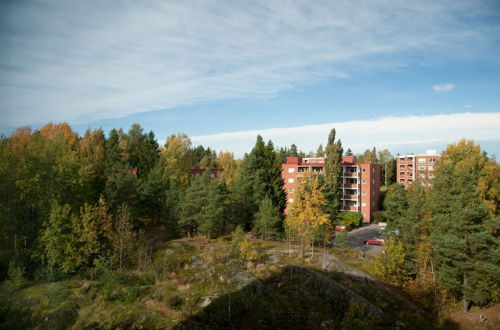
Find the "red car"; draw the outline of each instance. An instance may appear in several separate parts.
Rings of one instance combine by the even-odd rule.
[[[364,241],[365,245],[381,245],[386,241],[382,238],[374,237],[376,238],[369,239]]]

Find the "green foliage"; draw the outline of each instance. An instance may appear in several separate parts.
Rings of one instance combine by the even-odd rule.
[[[405,255],[403,243],[397,239],[391,238],[386,240],[385,245],[384,243],[385,249],[384,254],[380,255],[370,266],[371,271],[377,276],[380,277],[393,284],[403,286],[408,280],[408,271],[405,259],[406,255]]]
[[[331,223],[334,223],[337,218],[341,204],[340,188],[342,183],[342,162],[343,150],[341,140],[335,140],[336,132],[334,128],[330,131],[325,151],[326,158],[325,161],[325,186],[324,193],[328,202],[325,208],[326,212],[329,214]]]
[[[12,289],[17,289],[23,287],[27,282],[25,275],[26,275],[25,267],[21,264],[20,263],[15,261],[11,261],[9,264],[8,271],[8,279],[9,277],[8,286]]]
[[[365,309],[360,303],[357,303],[353,298],[349,302],[348,308],[343,317],[341,324],[341,329],[349,330],[368,329],[372,329],[374,326],[374,322],[370,318]]]
[[[277,236],[280,228],[281,220],[279,215],[279,211],[272,203],[271,198],[264,198],[261,202],[259,206],[259,211],[255,214],[254,229],[255,233],[259,235],[265,239],[269,239],[273,238]]]
[[[432,242],[435,246],[435,259],[437,263],[437,277],[442,288],[456,297],[464,299],[464,311],[467,311],[470,302],[482,304],[492,299],[493,292],[498,288],[498,281],[500,270],[498,255],[499,247],[499,240],[493,234],[494,223],[498,224],[498,219],[493,218],[480,194],[478,187],[484,166],[488,163],[486,156],[481,152],[479,147],[470,142],[461,141],[456,145],[450,145],[443,155],[442,162],[437,168],[432,191],[434,229],[431,236]]]
[[[363,218],[362,214],[355,212],[340,212],[339,217],[338,224],[343,225],[345,225],[349,227],[354,228],[360,227],[362,222]]]
[[[286,206],[286,194],[283,187],[284,183],[281,177],[281,164],[278,156],[271,141],[265,144],[261,136],[259,134],[255,145],[250,154],[245,155],[238,174],[233,185],[233,201],[235,213],[234,215],[240,225],[249,230],[252,226],[255,215],[258,211],[260,202],[266,197],[271,199],[274,206],[278,208],[280,214],[282,214]]]

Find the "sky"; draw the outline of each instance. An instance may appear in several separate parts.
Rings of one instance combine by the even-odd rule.
[[[34,130],[49,122],[67,122],[81,135],[88,129],[128,128],[137,122],[147,131],[152,130],[161,143],[171,134],[182,132],[190,135],[193,144],[233,152],[238,157],[250,151],[258,134],[280,146],[289,146],[293,143],[306,153],[325,143],[330,129],[335,127],[344,147],[360,153],[368,148],[388,149],[395,154],[422,153],[428,149],[440,150],[462,138],[474,139],[491,155],[500,155],[500,2],[494,0],[412,1],[358,1],[352,0],[320,1],[53,1],[23,1],[0,1],[0,133],[9,135],[16,127],[30,125]]]

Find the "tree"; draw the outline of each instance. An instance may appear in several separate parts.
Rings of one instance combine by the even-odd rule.
[[[403,286],[408,280],[408,270],[406,267],[405,254],[405,250],[402,242],[395,238],[388,238],[384,244],[385,246],[385,253],[379,256],[371,266],[374,273],[378,276],[383,278],[392,284]]]
[[[228,191],[224,182],[220,183],[213,181],[208,184],[208,188],[206,205],[204,206],[200,215],[200,221],[199,230],[209,238],[215,238],[224,235],[226,232],[229,224],[228,199]]]
[[[346,156],[353,156],[354,155],[351,149],[349,147],[346,152]]]
[[[296,145],[294,144],[292,144],[288,153],[288,156],[291,157],[297,157],[299,156],[298,151],[298,149]]]
[[[298,236],[300,240],[300,255],[304,256],[304,248],[305,244],[313,240],[315,232],[323,226],[329,225],[329,215],[324,211],[327,202],[323,193],[323,188],[319,183],[319,179],[317,175],[312,175],[309,173],[303,182],[297,184],[295,198],[292,204],[290,213],[285,220],[285,225],[293,230]]]
[[[389,150],[385,149],[383,150],[378,152],[378,160],[380,164],[381,168],[382,175],[381,177],[382,181],[386,187],[387,186],[394,181],[393,175],[394,177],[395,170],[394,166],[395,166],[394,158],[390,152]]]
[[[499,239],[493,235],[498,229],[499,219],[492,216],[488,209],[487,204],[482,198],[479,184],[484,174],[483,170],[489,161],[485,154],[481,152],[480,148],[471,141],[462,140],[455,145],[450,145],[443,154],[440,163],[437,167],[432,190],[434,229],[431,236],[432,243],[435,247],[436,275],[442,288],[456,297],[463,299],[463,311],[468,312],[471,302],[481,304],[487,302],[492,296],[494,288],[498,288],[498,278],[500,278]]]
[[[119,270],[121,270],[126,264],[132,255],[133,254],[134,242],[135,234],[134,234],[132,225],[130,221],[130,213],[127,205],[125,203],[119,207],[117,217],[116,215],[115,222],[114,231],[112,243],[113,249],[119,263]]]
[[[190,170],[192,163],[191,141],[187,135],[183,134],[178,134],[176,135],[172,135],[167,138],[163,152],[165,159],[165,169],[171,178],[178,181],[182,186],[187,187],[189,184],[191,175]]]
[[[342,182],[342,160],[343,148],[340,140],[335,140],[336,132],[334,128],[329,132],[328,142],[325,151],[326,156],[325,163],[325,194],[327,202],[326,210],[330,217],[331,222],[334,223],[338,215],[340,209],[341,193],[340,189]]]
[[[217,161],[218,166],[223,170],[221,174],[221,179],[225,182],[227,186],[231,186],[235,176],[238,169],[238,163],[234,158],[234,154],[229,152],[220,152]]]
[[[407,192],[405,188],[401,184],[395,183],[390,186],[386,192],[383,204],[385,212],[385,217],[388,221],[389,226],[396,225],[401,217],[404,215],[408,207],[408,201],[406,196]]]
[[[325,156],[325,152],[324,152],[322,144],[321,143],[316,151],[316,157],[323,157]]]
[[[281,176],[281,166],[278,155],[274,150],[274,147],[271,141],[266,145],[259,134],[255,145],[250,154],[245,155],[235,180],[235,184],[233,184],[233,192],[234,208],[236,212],[235,216],[245,228],[249,229],[252,225],[255,213],[258,211],[260,201],[266,197],[270,198],[275,206],[279,209],[281,215],[286,207],[286,194],[283,187],[284,183]]]
[[[54,204],[48,222],[41,235],[41,241],[44,253],[44,258],[48,266],[52,269],[57,268],[67,273],[74,271],[75,267],[68,259],[67,250],[68,252],[68,244],[71,244],[72,236],[72,219],[71,208],[67,205],[59,206],[58,204]]]
[[[194,236],[199,230],[200,225],[203,223],[204,217],[204,210],[208,202],[208,197],[210,181],[210,171],[206,170],[203,174],[195,178],[187,189],[180,202],[179,228],[182,234],[186,234],[190,237]]]
[[[273,205],[272,201],[269,197],[265,197],[261,202],[259,206],[259,211],[255,214],[254,227],[254,231],[259,235],[265,239],[270,239],[276,236],[278,233],[281,221],[279,212],[278,208]]]

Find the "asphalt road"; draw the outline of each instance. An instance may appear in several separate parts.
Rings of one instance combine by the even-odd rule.
[[[373,245],[365,245],[364,241],[375,237],[379,237],[379,224],[371,224],[369,225],[365,225],[348,233],[346,244],[349,247],[357,249],[370,255],[377,255],[381,254],[383,250],[383,246]]]

